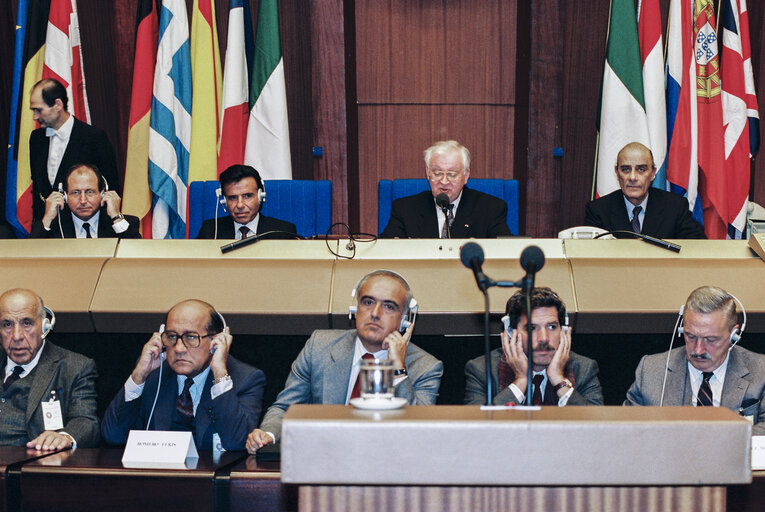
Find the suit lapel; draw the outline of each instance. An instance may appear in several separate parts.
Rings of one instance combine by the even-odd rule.
[[[69,140],[66,148],[61,160],[57,171],[55,183],[63,182],[65,174],[70,166],[76,164],[79,159],[76,155],[79,150],[80,131],[79,122],[76,118],[74,118],[73,125]]]
[[[356,331],[352,330],[345,334],[341,341],[333,345],[330,354],[331,361],[329,367],[325,373],[324,388],[322,391],[323,397],[322,403],[331,404],[344,404],[347,395],[353,359]]]
[[[200,399],[195,416],[195,432],[198,440],[198,444],[202,445],[205,438],[205,435],[210,425],[210,417],[207,411],[211,404],[211,390],[213,378],[212,371],[210,371],[207,376]]]
[[[234,224],[233,218],[229,215],[218,219],[218,239],[235,239]]]
[[[176,375],[169,366],[167,362],[164,362],[162,381],[158,384],[160,387],[160,392],[154,412],[153,423],[153,430],[170,430],[172,422],[172,414],[175,409],[175,402],[179,393]],[[153,395],[150,400],[153,402]]]
[[[692,396],[690,383],[690,379],[687,368],[687,361],[685,357],[685,351],[681,348],[672,354],[669,364],[667,375],[666,389],[664,395],[664,405],[670,406],[691,405],[691,398]],[[659,377],[663,379],[663,374]]]
[[[609,206],[611,214],[611,218],[615,219],[615,226],[614,230],[621,230],[632,231],[631,221],[629,215],[625,206],[623,193],[619,190],[614,193],[612,202],[611,200]]]
[[[469,219],[474,219],[473,212],[475,205],[475,197],[471,190],[464,186],[462,193],[462,196],[452,225],[451,232],[452,238],[465,238],[468,236],[470,228]]]
[[[642,232],[649,233],[657,233],[660,224],[664,216],[664,206],[662,201],[660,201],[659,192],[650,191],[647,202],[645,215],[642,228]]]
[[[736,350],[731,351],[723,387],[720,405],[735,411],[740,407],[744,399],[749,383],[745,378],[749,373],[749,369],[743,364],[736,355]]]
[[[48,400],[50,396],[44,396],[49,387],[55,373],[58,361],[61,359],[60,355],[50,343],[46,343],[39,361],[35,368],[29,392],[26,413],[26,423],[29,424],[31,418],[38,406],[43,399]],[[61,396],[57,398],[61,401]]]
[[[440,234],[438,230],[438,221],[435,209],[435,204],[431,193],[427,191],[427,194],[423,193],[423,199],[418,206],[418,212],[420,220],[420,230],[423,234],[423,238],[439,238]]]

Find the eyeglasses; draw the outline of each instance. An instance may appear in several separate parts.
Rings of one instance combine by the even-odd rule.
[[[462,171],[453,171],[433,170],[429,170],[429,178],[434,181],[440,181],[445,177],[450,181],[456,181],[462,175]]]
[[[99,191],[91,189],[87,190],[73,190],[70,192],[68,192],[68,196],[76,198],[80,197],[84,194],[89,200],[99,194]]]
[[[161,339],[164,346],[168,348],[172,348],[176,345],[179,338],[182,340],[183,345],[187,348],[198,348],[201,342],[201,339],[214,336],[218,333],[212,333],[204,335],[194,332],[187,332],[181,335],[173,331],[166,331],[161,334]]]

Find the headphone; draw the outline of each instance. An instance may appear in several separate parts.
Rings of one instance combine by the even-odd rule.
[[[418,304],[415,298],[412,296],[408,306],[408,310],[406,315],[402,315],[398,331],[403,332],[413,324],[416,318],[418,311]],[[349,320],[351,320],[358,310],[357,304],[358,302],[356,295],[362,282],[367,276],[363,276],[356,284],[351,293],[351,298],[352,302],[349,308]],[[386,271],[402,280],[411,291],[408,281],[400,274],[389,270]]]
[[[219,206],[222,207],[224,212],[229,213],[226,207],[226,198],[222,191],[222,186],[215,189],[216,200],[215,213],[215,218],[214,239],[217,240],[218,232],[218,212]],[[266,196],[265,185],[262,179],[256,179],[256,184],[258,188],[258,192],[259,210],[266,201]],[[225,326],[225,319],[224,324]]]
[[[216,315],[220,318],[221,322],[222,322],[223,328],[221,332],[224,332],[227,328],[227,324],[222,314],[216,310],[214,310]],[[165,325],[164,323],[160,325],[158,332],[161,334],[165,332]],[[212,347],[210,353],[214,354],[216,347]],[[164,356],[165,349],[167,348],[163,344],[162,350]],[[55,318],[54,321],[55,323]]]
[[[746,311],[741,301],[735,296],[729,293],[728,294],[738,305],[741,309],[743,317],[743,321],[741,327],[737,327],[732,330],[729,337],[729,345],[730,343],[729,351],[739,342],[745,330],[747,320]],[[684,312],[685,304],[680,307],[678,318],[676,322],[677,328],[677,337],[682,337],[684,333]]]
[[[501,319],[502,324],[503,322],[503,327],[508,336],[511,336],[513,330],[510,324],[510,319],[509,315],[504,315]],[[569,332],[570,327],[569,326],[569,318],[566,310],[564,306],[564,325],[561,326],[564,332]]]
[[[68,180],[70,175],[76,170],[83,168],[93,171],[97,178],[99,185],[100,195],[103,200],[105,192],[109,190],[108,182],[98,168],[93,165],[84,166],[83,164],[75,164],[66,173],[64,180],[67,184],[68,189]],[[58,192],[63,194],[64,200],[68,201],[68,196],[62,182],[59,182],[58,187]]]
[[[43,306],[45,316],[42,322],[42,338],[45,339],[48,334],[54,329],[56,322],[56,318],[54,313],[51,309],[46,306]]]

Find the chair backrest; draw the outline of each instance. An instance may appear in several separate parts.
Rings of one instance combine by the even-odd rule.
[[[399,179],[395,180],[380,180],[378,184],[378,234],[384,230],[389,221],[392,204],[394,200],[430,189],[428,179]],[[469,179],[467,186],[472,189],[489,194],[504,200],[508,204],[507,223],[513,235],[519,235],[519,185],[517,180],[487,179]]]
[[[266,200],[262,206],[261,211],[264,215],[295,223],[298,235],[309,237],[319,234],[325,234],[331,224],[332,214],[332,183],[328,180],[265,180]],[[217,180],[192,182],[189,188],[189,238],[196,238],[203,221],[215,217],[216,201],[216,191],[220,186]],[[218,205],[218,218],[229,214],[225,206],[225,200]]]

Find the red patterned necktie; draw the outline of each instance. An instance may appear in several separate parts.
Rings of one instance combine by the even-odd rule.
[[[176,409],[179,413],[183,421],[190,425],[192,424],[194,418],[193,403],[190,392],[190,388],[194,382],[192,378],[187,378],[184,384],[183,392],[178,397],[176,403]]]
[[[535,374],[532,379],[533,388],[532,401],[532,405],[539,406],[543,405],[543,400],[541,392],[541,385],[544,379],[544,374]]]
[[[713,372],[702,372],[703,379],[698,391],[697,396],[697,406],[713,406],[713,395],[709,381],[714,374]]]
[[[361,369],[360,367],[351,395],[350,399],[359,398],[361,395]],[[362,363],[364,359],[365,360],[373,360],[374,356],[370,353],[365,353],[362,357]]]

